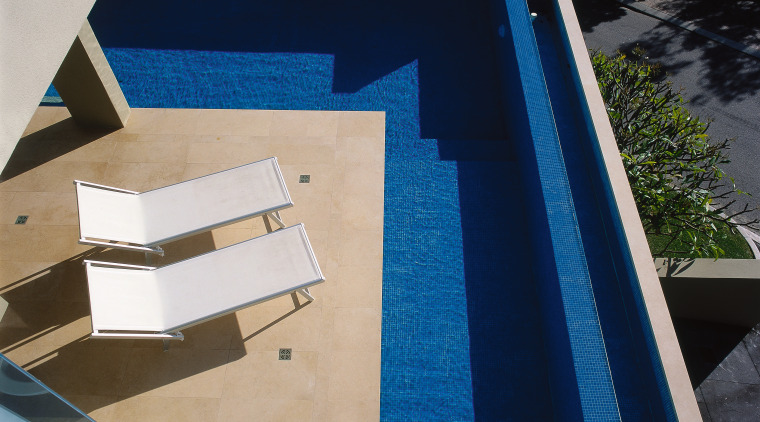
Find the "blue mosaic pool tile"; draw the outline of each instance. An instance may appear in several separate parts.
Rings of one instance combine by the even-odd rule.
[[[495,87],[525,79],[528,89],[522,97],[531,102],[530,115],[551,116],[544,103],[532,104],[544,95],[540,67],[521,68],[522,73],[502,75],[492,72],[493,41],[501,31],[484,23],[483,3],[455,1],[387,2],[346,3],[353,7],[331,7],[311,2],[273,2],[187,3],[138,0],[121,7],[118,2],[97,2],[89,18],[130,104],[137,107],[347,110],[382,110],[386,112],[386,157],[381,414],[382,420],[501,420],[499,410],[483,406],[483,384],[478,385],[476,374],[500,364],[487,362],[475,353],[487,345],[488,328],[501,327],[502,321],[487,320],[467,306],[494,306],[485,289],[472,294],[473,274],[482,281],[510,282],[510,277],[494,276],[492,264],[466,255],[468,235],[472,243],[493,242],[494,233],[482,233],[477,213],[466,215],[474,207],[461,192],[482,184],[491,189],[485,195],[499,192],[497,184],[488,179],[495,167],[480,173],[477,165],[463,164],[462,156],[444,151],[446,145],[469,139],[505,139],[504,126],[528,123],[528,109],[513,114],[501,112],[515,100],[509,96],[501,105]],[[562,263],[573,270],[560,279],[555,272],[553,289],[546,289],[543,330],[531,325],[539,335],[504,339],[491,345],[508,349],[509,341],[530,343],[531,348],[497,355],[506,368],[527,367],[523,380],[536,383],[536,400],[514,401],[526,396],[510,392],[511,380],[493,380],[492,388],[503,400],[502,408],[524,406],[522,419],[547,420],[553,409],[546,401],[545,372],[569,370],[569,375],[562,373],[559,398],[577,407],[580,395],[576,379],[583,379],[584,416],[590,400],[600,402],[588,415],[599,415],[611,407],[607,386],[600,382],[602,392],[587,391],[587,385],[604,378],[604,370],[593,372],[600,357],[590,354],[574,363],[577,353],[546,354],[540,347],[541,335],[571,349],[587,336],[593,346],[596,326],[583,324],[583,310],[563,307],[563,294],[583,287],[583,267]],[[536,189],[508,191],[523,204],[535,199],[550,204],[538,219],[554,224],[572,223],[573,203],[559,200],[567,186],[552,186],[564,173],[549,167],[550,178],[536,178]],[[557,263],[567,251],[563,242],[572,242],[574,233],[538,231],[534,239],[540,259]],[[535,140],[552,143],[557,138],[545,121],[535,118],[524,132]],[[530,25],[516,21],[520,42],[516,44],[521,55],[530,54]],[[509,0],[512,20],[527,18],[523,0]],[[561,157],[561,152],[538,149],[546,160]],[[277,9],[275,15],[256,13],[260,7]],[[497,17],[507,18],[504,0],[494,0],[504,12]],[[535,153],[532,163],[520,163],[538,173]],[[508,248],[497,248],[496,255],[510,256]],[[238,13],[230,17],[224,6],[234,6]],[[495,314],[508,320],[511,313],[502,310]],[[518,272],[517,282],[533,279]],[[512,37],[505,20],[504,35]],[[529,414],[534,407],[545,413]],[[589,301],[582,293],[577,300]]]
[[[560,72],[547,71],[545,75],[555,113],[554,113],[574,201],[587,205],[577,210],[579,225],[589,267],[593,289],[620,412],[622,420],[661,420],[665,413],[648,355],[643,339],[637,333],[641,331],[634,306],[628,298],[631,281],[628,274],[617,269],[625,266],[613,251],[620,249],[610,229],[613,225],[604,209],[610,207],[604,200],[603,183],[598,181],[602,176],[590,177],[598,165],[593,156],[587,157],[591,150],[592,140],[587,137],[582,112],[583,105],[572,95],[577,92],[564,82],[571,77]],[[564,56],[555,43],[559,42],[552,17],[539,16],[533,23],[544,69],[564,69]]]
[[[556,331],[555,325],[564,320],[568,337],[547,339],[549,349],[563,354],[564,338],[568,342],[576,378],[570,381],[560,367],[555,369],[553,391],[562,391],[557,388],[572,388],[571,383],[575,381],[580,403],[580,414],[571,400],[556,396],[555,415],[564,420],[619,420],[620,416],[587,266],[558,138],[529,15],[525,2],[517,0],[506,0],[507,23],[516,54],[516,66],[521,82],[529,125],[529,136],[521,154],[521,163],[526,169],[525,178],[536,177],[539,181],[539,191],[533,198],[532,207],[546,209],[545,219],[537,219],[537,224],[546,223],[549,234],[541,241],[550,245],[541,244],[534,250],[543,251],[542,247],[549,246],[553,256],[544,259],[537,265],[547,264],[540,278],[543,306],[554,310],[545,310],[548,331]]]
[[[584,169],[592,177],[595,189],[595,194],[602,198],[600,209],[606,230],[605,235],[607,239],[619,282],[618,298],[623,304],[617,304],[625,308],[633,344],[613,344],[612,347],[627,348],[625,352],[635,354],[637,363],[636,368],[627,368],[621,372],[637,371],[634,376],[623,375],[625,381],[617,391],[622,414],[627,407],[627,414],[633,420],[677,420],[672,397],[667,382],[658,349],[652,333],[652,328],[644,304],[637,274],[636,274],[615,198],[606,169],[601,165],[603,161],[598,138],[594,129],[590,128],[584,132],[588,137],[586,154],[591,156]],[[641,400],[641,395],[648,398],[650,416],[635,416],[635,409],[642,405],[636,401]],[[592,121],[587,103],[581,102],[577,107],[576,114],[587,122]],[[580,87],[579,72],[571,60],[570,65],[571,80]],[[620,338],[620,332],[609,336],[605,332],[605,340],[610,351],[610,342]],[[566,34],[561,33],[561,41],[567,44]],[[641,377],[640,383],[633,382],[635,377]],[[559,10],[556,0],[554,0],[555,11]],[[631,392],[636,387],[639,391]]]

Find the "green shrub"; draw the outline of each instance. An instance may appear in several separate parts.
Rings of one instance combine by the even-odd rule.
[[[622,53],[612,58],[596,51],[592,56],[593,66],[644,228],[646,233],[661,239],[652,253],[659,256],[677,252],[685,252],[691,255],[719,257],[725,253],[718,243],[718,227],[726,226],[733,231],[737,225],[733,218],[750,211],[747,204],[740,212],[728,213],[728,207],[735,202],[734,196],[745,193],[735,187],[734,181],[719,168],[730,161],[726,154],[730,140],[713,142],[706,133],[709,125],[690,113],[684,106],[685,102],[678,91],[673,90],[671,83],[660,80],[661,73],[659,67],[642,61],[629,61]],[[639,50],[633,53],[640,58],[643,52]]]

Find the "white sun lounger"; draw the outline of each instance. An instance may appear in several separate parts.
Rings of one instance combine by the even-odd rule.
[[[93,338],[160,339],[184,339],[180,330],[270,299],[297,291],[310,300],[314,300],[307,288],[324,281],[323,277],[302,224],[293,226],[160,268],[108,263],[85,260],[91,305]]]
[[[159,245],[198,233],[246,219],[266,214],[282,228],[286,227],[279,217],[279,211],[293,205],[275,157],[157,189],[141,193],[75,180],[78,206],[80,235],[79,243],[90,245],[132,250],[163,255],[163,251]]]

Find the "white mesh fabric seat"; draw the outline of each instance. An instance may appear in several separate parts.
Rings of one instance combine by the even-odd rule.
[[[163,254],[163,250],[158,245],[249,218],[266,214],[280,226],[285,227],[278,215],[280,210],[293,206],[276,158],[275,157],[153,190],[141,193],[75,180],[79,217],[80,243]]]
[[[183,339],[179,330],[288,293],[299,292],[309,300],[314,300],[307,288],[325,281],[302,224],[293,226],[160,268],[89,261],[85,261],[91,305],[93,337]]]

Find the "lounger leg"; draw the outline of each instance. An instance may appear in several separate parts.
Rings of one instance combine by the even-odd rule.
[[[165,253],[163,249],[159,246],[149,247],[150,250],[145,252],[146,264],[148,266],[152,266],[152,256],[153,254],[157,254],[163,257]]]
[[[305,289],[299,289],[298,292],[299,293],[305,297],[308,301],[313,301],[315,300],[313,296],[310,293],[308,288],[303,288]]]
[[[281,228],[285,228],[285,225],[280,216],[279,211],[275,211],[274,213],[268,213],[267,216],[276,222],[280,227]]]
[[[172,333],[168,333],[174,337],[170,338],[166,338],[162,339],[163,343],[163,351],[165,352],[169,350],[170,344],[169,342],[172,340],[177,340],[184,341],[184,335],[179,331]]]

